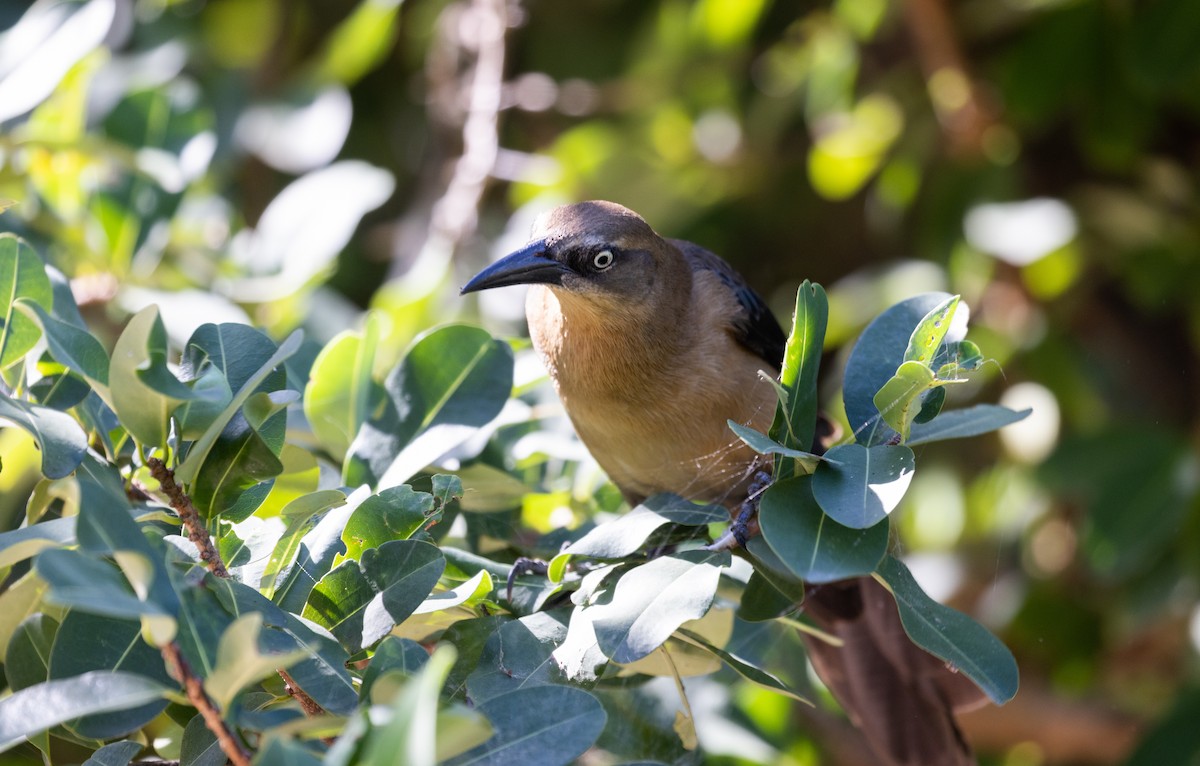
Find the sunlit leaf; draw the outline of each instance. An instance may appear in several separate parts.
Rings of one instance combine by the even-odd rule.
[[[427,543],[405,540],[389,542],[364,552],[361,561],[347,561],[324,576],[310,592],[303,616],[327,628],[352,652],[373,645],[413,612],[434,588],[446,563],[437,548]]]
[[[950,297],[927,313],[913,330],[903,358],[905,362],[914,361],[922,363],[927,367],[932,367],[935,356],[938,352],[949,329],[961,297],[956,295]]]
[[[771,439],[790,449],[806,452],[813,448],[817,413],[817,381],[821,354],[828,321],[828,302],[823,287],[806,280],[798,289],[794,316],[785,351],[779,383],[787,392],[786,402],[781,402],[770,430]],[[783,461],[776,460],[776,478],[786,478],[792,474]],[[756,447],[750,441],[746,442],[763,454],[771,454]],[[735,430],[741,439],[746,440],[745,436]]]
[[[346,495],[339,490],[322,490],[299,497],[288,504],[280,514],[286,525],[285,529],[270,555],[263,574],[260,588],[267,599],[273,598],[277,585],[277,578],[279,573],[293,564],[303,537],[314,527],[319,515],[346,502]]]
[[[363,423],[381,406],[386,395],[382,385],[372,379],[375,352],[379,341],[381,317],[369,313],[362,332],[345,331],[329,342],[314,361],[304,395],[304,413],[319,442],[336,460],[343,458]]]
[[[615,662],[631,663],[653,652],[684,622],[702,617],[713,603],[721,567],[728,563],[728,553],[695,551],[660,557],[628,571],[618,580],[610,602],[586,605],[583,614],[591,623],[601,650]]]
[[[227,711],[236,694],[247,686],[275,673],[277,669],[286,668],[307,656],[307,652],[297,649],[282,653],[262,653],[259,648],[259,635],[262,630],[263,614],[256,612],[240,615],[222,634],[218,648],[216,666],[205,679],[205,690],[221,710]]]
[[[61,547],[75,542],[76,517],[65,517],[35,524],[0,534],[0,569],[30,558],[45,549]]]
[[[366,499],[354,511],[346,523],[342,536],[346,549],[335,561],[335,566],[345,559],[360,559],[364,550],[378,547],[387,541],[407,539],[437,517],[434,513],[434,497],[428,493],[416,492],[407,484],[386,489]]]
[[[887,517],[903,497],[914,473],[915,463],[911,448],[895,445],[884,445],[868,448],[858,444],[836,446],[828,452],[812,478],[812,493],[821,509],[836,522],[855,529],[864,529],[873,526]]]
[[[156,306],[150,306],[138,313],[129,321],[114,347],[108,375],[113,407],[125,428],[142,444],[155,448],[165,444],[168,431],[168,419],[179,404],[191,397],[191,392],[177,380],[167,367],[167,345],[166,334]]]

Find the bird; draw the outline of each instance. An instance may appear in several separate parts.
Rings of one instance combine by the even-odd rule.
[[[528,244],[480,271],[462,287],[461,294],[514,285],[527,285],[526,314],[531,337],[578,436],[632,507],[662,491],[725,506],[734,512],[759,490],[770,463],[734,435],[727,424],[731,420],[765,433],[772,423],[778,400],[771,378],[778,378],[787,337],[763,298],[722,258],[695,243],[660,236],[641,216],[617,203],[596,200],[555,207],[537,218]],[[969,709],[985,699],[973,684],[912,643],[904,634],[894,601],[882,586],[867,576],[825,585],[806,585],[804,607],[820,628],[842,642],[838,647],[806,635],[810,661],[885,766],[964,766],[975,763],[953,717],[954,709]]]

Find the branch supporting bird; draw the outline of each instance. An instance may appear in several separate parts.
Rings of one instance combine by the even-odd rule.
[[[770,464],[729,431],[729,419],[767,433],[776,411],[776,390],[758,371],[777,377],[787,338],[764,301],[726,261],[694,243],[661,237],[637,214],[613,202],[591,201],[555,208],[537,219],[529,244],[480,272],[462,288],[462,293],[513,285],[529,285],[526,310],[530,334],[578,435],[631,506],[661,491],[727,506],[735,516],[731,531],[718,545],[735,546],[757,531],[753,512]],[[970,682],[916,646],[905,636],[891,594],[868,577],[806,588],[805,608],[822,629],[842,640],[839,648],[805,636],[813,665],[885,766],[962,766],[975,762],[954,721],[953,710],[978,706],[985,697]]]

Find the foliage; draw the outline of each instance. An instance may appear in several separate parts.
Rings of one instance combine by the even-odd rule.
[[[898,595],[906,630],[1002,700],[1015,688],[1007,653],[962,612],[946,612],[921,589],[976,616],[1014,650],[1024,682],[1009,711],[1023,724],[1015,736],[982,711],[964,722],[985,763],[1170,763],[1195,758],[1197,608],[1197,365],[1200,271],[1194,142],[1200,89],[1196,5],[1192,0],[947,3],[623,0],[609,3],[250,0],[45,0],[0,6],[0,323],[0,648],[4,649],[0,760],[123,763],[139,754],[206,764],[225,757],[162,650],[174,645],[261,763],[529,760],[519,741],[567,761],[589,744],[614,760],[839,763],[836,736],[794,698],[833,705],[809,680],[795,629],[799,583],[874,572]],[[768,433],[735,433],[775,463],[750,559],[700,549],[724,524],[724,512],[664,497],[628,512],[579,448],[523,344],[457,322],[469,311],[502,335],[521,334],[520,307],[511,295],[459,301],[452,283],[522,236],[533,212],[557,200],[610,198],[640,211],[660,232],[697,241],[731,260],[795,327],[784,363],[782,413]],[[215,576],[184,529],[150,458],[170,466],[232,576]],[[823,456],[810,453],[818,409],[842,425],[843,441]],[[579,723],[565,739],[534,728],[534,709]],[[305,716],[278,668],[326,712]],[[548,575],[532,573],[521,557],[546,560]]]

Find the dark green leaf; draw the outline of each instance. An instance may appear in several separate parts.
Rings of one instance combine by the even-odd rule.
[[[156,604],[139,599],[119,569],[106,561],[74,549],[53,549],[44,551],[35,559],[36,572],[51,586],[48,598],[51,602],[102,615],[121,618],[137,618],[143,615],[165,615],[164,610]]]
[[[872,572],[886,551],[889,533],[887,519],[865,529],[853,529],[837,523],[823,512],[812,495],[812,477],[796,477],[773,484],[763,495],[760,505],[760,521],[765,541],[784,564],[800,579],[813,583],[829,582]]]
[[[283,737],[273,737],[268,739],[265,747],[256,754],[252,762],[253,766],[321,766],[322,760],[311,750],[294,740]]]
[[[603,730],[607,716],[599,701],[589,693],[573,687],[552,686],[520,689],[491,699],[479,705],[479,709],[490,721],[495,731],[494,736],[483,745],[450,760],[446,766],[471,766],[477,764],[491,766],[527,766],[532,763],[547,766],[570,763],[590,747]]]
[[[902,499],[912,478],[915,468],[914,455],[908,447],[896,445],[884,445],[868,448],[858,444],[836,446],[828,451],[812,478],[812,494],[823,511],[836,522],[855,529],[864,529],[873,526],[886,518]]]
[[[52,287],[41,259],[26,241],[11,233],[2,233],[0,237],[0,369],[6,368],[17,361],[32,349],[41,336],[40,328],[28,317],[18,311],[14,301],[24,298],[47,309],[53,305]]]
[[[0,701],[0,752],[23,739],[65,722],[85,716],[114,711],[122,711],[152,703],[162,698],[170,689],[147,677],[119,671],[100,670],[86,673],[75,677],[49,681],[20,691]]]
[[[882,560],[878,571],[895,596],[905,631],[916,644],[955,667],[978,685],[996,705],[1003,704],[1015,696],[1018,686],[1018,668],[1010,651],[984,627],[963,613],[940,604],[924,593],[904,564],[890,555]]]
[[[185,726],[181,740],[180,759],[181,766],[226,766],[228,759],[222,750],[214,733],[207,727],[202,715],[196,714]]]
[[[96,751],[84,762],[83,766],[128,766],[143,748],[140,743],[129,741],[122,741],[109,744]]]
[[[1160,766],[1164,764],[1194,764],[1197,755],[1200,751],[1200,727],[1195,726],[1200,717],[1200,690],[1192,685],[1181,692],[1165,715],[1155,722],[1122,766]]]
[[[286,505],[280,515],[286,526],[282,534],[271,552],[264,570],[259,588],[267,599],[273,598],[277,585],[277,578],[281,571],[289,568],[293,565],[303,537],[315,527],[322,514],[331,509],[346,504],[346,495],[339,490],[317,490],[319,491],[300,496]]]
[[[87,437],[76,421],[65,413],[52,409],[15,400],[0,393],[0,419],[6,419],[26,431],[35,439],[42,454],[41,472],[48,478],[55,479],[69,475],[79,464],[87,450]]]
[[[882,422],[874,400],[876,394],[895,374],[902,363],[913,331],[928,313],[951,296],[944,293],[926,293],[906,300],[888,309],[868,325],[856,343],[847,362],[845,371],[844,398],[846,413],[852,433],[858,442],[868,446],[885,443],[896,435],[895,431]]]
[[[820,461],[821,457],[810,452],[789,448],[775,441],[769,437],[755,430],[731,420],[726,422],[736,436],[758,453],[766,455],[771,454],[797,459],[812,465]]]
[[[783,593],[759,570],[755,569],[748,580],[738,604],[737,616],[741,619],[750,622],[758,622],[771,620],[794,611],[798,608],[798,603]]]
[[[352,443],[347,460],[346,476],[348,484],[370,483],[386,487],[398,485],[493,419],[500,412],[511,391],[513,357],[509,347],[478,328],[452,324],[421,336],[384,381],[388,397],[383,412],[364,424]]]
[[[4,668],[8,687],[15,692],[48,680],[50,656],[55,635],[59,627],[59,623],[45,614],[37,613],[30,616],[21,621],[8,643],[4,658]]]
[[[303,336],[302,332],[296,331],[289,336],[268,359],[261,363],[236,389],[235,395],[222,413],[216,418],[205,432],[190,448],[184,461],[176,470],[176,480],[184,484],[190,484],[196,480],[202,466],[212,472],[215,467],[208,464],[209,453],[217,442],[218,438],[227,439],[231,436],[224,432],[230,429],[241,430],[233,421],[247,399],[257,391],[259,385],[277,368],[299,349]],[[253,361],[240,356],[222,356],[219,361],[225,365],[226,376],[232,390],[244,371],[243,367],[252,365]],[[229,326],[223,325],[212,330],[224,336],[230,332],[223,329]],[[282,470],[281,464],[275,471],[274,475]]]
[[[49,663],[49,679],[66,679],[90,672],[114,671],[139,675],[165,687],[173,687],[176,683],[167,673],[160,652],[147,644],[142,638],[138,622],[110,618],[73,610],[64,619],[56,636]],[[159,714],[166,707],[166,700],[156,700],[118,712],[102,713],[67,722],[68,728],[82,736],[99,739],[108,739],[135,731]]]
[[[552,657],[554,650],[566,637],[568,627],[549,614],[540,612],[519,619],[506,622],[489,638],[474,672],[466,678],[468,696],[477,703],[523,688],[531,688],[565,681]]]
[[[427,543],[406,540],[388,542],[377,548],[364,551],[361,561],[347,561],[324,576],[313,589],[304,610],[305,617],[328,629],[352,652],[374,644],[410,615],[434,588],[446,563],[437,548]]]

